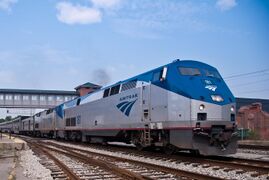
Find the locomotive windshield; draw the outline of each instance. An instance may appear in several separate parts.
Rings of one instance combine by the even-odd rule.
[[[220,79],[221,79],[221,77],[217,71],[212,71],[204,69],[205,75],[208,77],[214,77]]]
[[[192,76],[200,76],[202,75],[201,70],[197,68],[185,67],[179,67],[178,69],[181,75]],[[205,69],[203,69],[202,68],[203,76],[212,77],[216,78],[221,79],[221,77],[217,71]]]
[[[196,68],[179,67],[179,70],[182,75],[196,76],[200,76],[201,74],[200,70]]]

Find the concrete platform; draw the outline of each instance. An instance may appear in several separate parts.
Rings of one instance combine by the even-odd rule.
[[[27,143],[22,140],[17,138],[11,137],[10,139],[8,135],[2,134],[2,139],[0,135],[0,179],[7,180],[13,180],[17,179],[24,180],[28,179],[24,177],[22,168],[20,167],[19,160],[19,154],[18,152],[27,148]]]
[[[12,137],[13,136],[9,137],[10,136],[6,134],[2,134],[2,139],[0,135],[0,151],[3,150],[14,150],[12,149],[19,150],[24,150],[26,147],[26,142],[18,138]]]

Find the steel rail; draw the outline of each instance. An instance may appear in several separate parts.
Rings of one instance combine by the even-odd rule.
[[[227,165],[228,167],[235,168],[242,168],[243,170],[258,171],[260,175],[261,174],[268,174],[269,170],[269,162],[257,160],[251,159],[243,159],[232,157],[214,157],[213,159],[209,158],[210,159],[205,159],[207,160],[214,163],[219,163]]]
[[[196,173],[178,169],[171,168],[160,165],[153,164],[145,162],[123,158],[121,157],[117,157],[105,154],[83,150],[78,148],[63,146],[58,144],[52,143],[47,143],[47,144],[60,148],[65,149],[70,151],[72,149],[73,153],[75,151],[79,151],[83,153],[89,154],[93,154],[97,156],[101,156],[126,162],[133,163],[137,164],[138,165],[146,167],[150,169],[154,169],[162,172],[174,174],[178,176],[183,177],[190,179],[209,180],[218,180],[223,178],[213,177],[208,175]],[[79,153],[80,157],[82,154]]]
[[[127,147],[119,147],[109,146],[109,149],[116,149],[117,151],[121,150],[126,151],[128,151],[134,154],[140,155],[148,157],[160,157],[160,159],[169,159],[169,158],[173,161],[175,160],[192,163],[208,164],[212,166],[219,166],[225,168],[229,168],[234,169],[236,168],[241,169],[245,171],[255,171],[260,175],[264,174],[268,174],[269,170],[269,162],[267,161],[258,160],[252,159],[244,159],[232,157],[222,156],[196,156],[193,159],[193,155],[185,153],[170,155],[167,157],[168,156],[157,152],[153,155],[152,152],[144,151],[140,152],[136,150],[125,148]]]
[[[66,150],[64,151],[60,150],[45,146],[45,145],[38,143],[38,145],[50,150],[53,151],[63,154],[69,157],[72,157],[81,161],[88,164],[92,164],[100,167],[104,169],[114,173],[121,177],[128,179],[144,180],[145,179],[151,180],[153,179],[146,176],[142,176],[138,174],[132,172],[118,167],[108,162],[98,159],[91,158],[89,157],[75,152],[69,148],[65,148],[61,147],[59,148]]]
[[[246,144],[239,144],[238,147],[244,149],[259,150],[264,150],[268,151],[269,150],[269,146],[267,145],[268,146],[264,145],[256,145],[252,144],[254,145]]]
[[[48,151],[42,146],[37,146],[35,143],[31,142],[27,142],[29,143],[31,148],[33,148],[33,147],[41,151],[52,160],[53,160],[56,165],[59,166],[68,177],[68,178],[72,180],[75,179],[73,180],[78,180],[80,179],[79,176],[78,176],[68,167],[59,160]]]

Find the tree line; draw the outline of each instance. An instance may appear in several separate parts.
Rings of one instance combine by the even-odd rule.
[[[6,116],[5,118],[1,118],[0,121],[0,123],[10,121],[12,120],[12,117],[10,116]]]

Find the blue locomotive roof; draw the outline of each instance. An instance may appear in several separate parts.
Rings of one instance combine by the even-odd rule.
[[[115,85],[121,83],[127,82],[133,80],[140,80],[144,81],[149,82],[152,80],[152,73],[153,73],[163,68],[164,67],[175,66],[192,67],[203,68],[212,70],[216,70],[217,72],[216,68],[213,67],[209,65],[208,64],[193,60],[176,60],[170,63],[159,67],[141,74],[125,80],[123,81],[118,82],[112,85],[104,87],[101,89],[106,89],[107,88]],[[177,75],[176,73],[175,75]]]
[[[136,80],[141,81],[150,82],[155,85],[165,89],[171,91],[189,98],[208,102],[220,105],[223,105],[235,102],[235,98],[218,72],[217,69],[205,63],[193,60],[176,60],[171,63],[162,66],[139,75],[123,81],[121,83],[127,82],[132,80]],[[161,71],[164,67],[168,68],[167,76],[166,80],[162,82],[153,80],[154,73]],[[198,75],[182,75],[179,70],[180,67],[187,68],[194,68],[199,70],[200,74]],[[212,100],[211,95],[218,95],[223,98],[223,102],[217,102]],[[205,74],[209,72],[214,73],[210,75]]]

